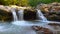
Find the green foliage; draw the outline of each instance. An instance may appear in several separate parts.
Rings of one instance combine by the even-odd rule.
[[[51,0],[40,0],[41,3],[50,3],[54,1]]]
[[[18,1],[17,5],[24,6],[28,6],[29,4],[28,5],[28,0],[18,0]]]
[[[40,3],[40,0],[29,0],[29,3],[31,6],[35,6]]]
[[[29,4],[32,6],[35,6],[41,3],[50,3],[54,1],[50,0],[29,0]]]
[[[17,0],[0,0],[0,4],[5,5],[12,5],[13,3],[13,5],[17,3]]]
[[[60,2],[60,0],[52,0],[55,2]]]
[[[28,0],[0,0],[0,4],[5,5],[16,5],[27,6],[28,4]]]
[[[30,6],[28,5],[33,6],[34,6],[34,7],[41,3],[47,3],[56,2],[60,2],[60,0],[0,0],[0,4],[5,5],[14,5],[25,6]]]

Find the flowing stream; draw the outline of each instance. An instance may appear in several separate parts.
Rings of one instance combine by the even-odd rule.
[[[47,27],[45,28],[51,27],[46,24],[48,23],[44,21],[48,21],[46,17],[44,17],[43,13],[39,10],[37,8],[37,15],[39,20],[43,20],[41,21],[24,21],[23,16],[24,18],[23,14],[24,16],[24,11],[25,10],[21,9],[18,11],[17,12],[18,12],[18,16],[17,16],[16,10],[17,9],[13,8],[11,10],[13,16],[13,20],[15,21],[13,21],[9,23],[10,22],[6,23],[0,23],[0,34],[36,34],[36,32],[30,27],[32,26],[36,25],[34,26],[38,25],[37,26]],[[18,17],[19,16],[19,19]]]

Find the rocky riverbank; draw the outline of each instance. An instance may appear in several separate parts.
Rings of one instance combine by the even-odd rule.
[[[44,14],[48,20],[55,21],[60,21],[60,3],[54,2],[55,3],[45,4],[41,4],[36,7],[41,10]]]
[[[14,5],[6,6],[0,5],[0,21],[13,21],[13,17],[11,11],[12,8],[15,8],[15,10],[18,17],[18,10],[24,9],[22,10],[24,10],[23,14],[24,13],[23,17],[24,15],[23,19],[26,20],[36,20],[37,18],[37,14],[36,16],[37,10],[35,8],[29,7],[22,7]],[[39,9],[40,9],[46,18],[51,21],[59,21],[60,23],[60,3],[54,2],[55,3],[45,4],[41,4],[36,7]]]

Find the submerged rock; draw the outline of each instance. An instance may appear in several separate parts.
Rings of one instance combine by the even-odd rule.
[[[32,27],[37,33],[38,34],[53,34],[53,33],[50,29],[38,26],[32,26]]]
[[[60,26],[60,24],[58,23],[50,23],[47,25],[56,26]]]

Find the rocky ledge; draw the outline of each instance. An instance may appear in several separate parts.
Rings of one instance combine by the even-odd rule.
[[[59,26],[60,28],[60,24],[58,23],[48,23],[48,25],[53,26]]]
[[[5,21],[13,21],[13,16],[11,10],[13,8],[14,8],[17,15],[18,17],[18,11],[20,10],[24,10],[24,11],[23,14],[24,12],[23,16],[24,18],[22,19],[27,20],[35,20],[37,18],[36,15],[36,10],[30,7],[22,7],[14,5],[6,6],[0,5],[0,21],[4,22]]]
[[[36,20],[37,18],[36,13],[38,12],[34,9],[25,9],[24,12],[24,19],[27,20]]]
[[[45,4],[41,4],[36,7],[42,11],[42,13],[44,13],[44,14],[48,20],[55,21],[60,21],[60,3],[56,2],[52,2],[54,3]]]

